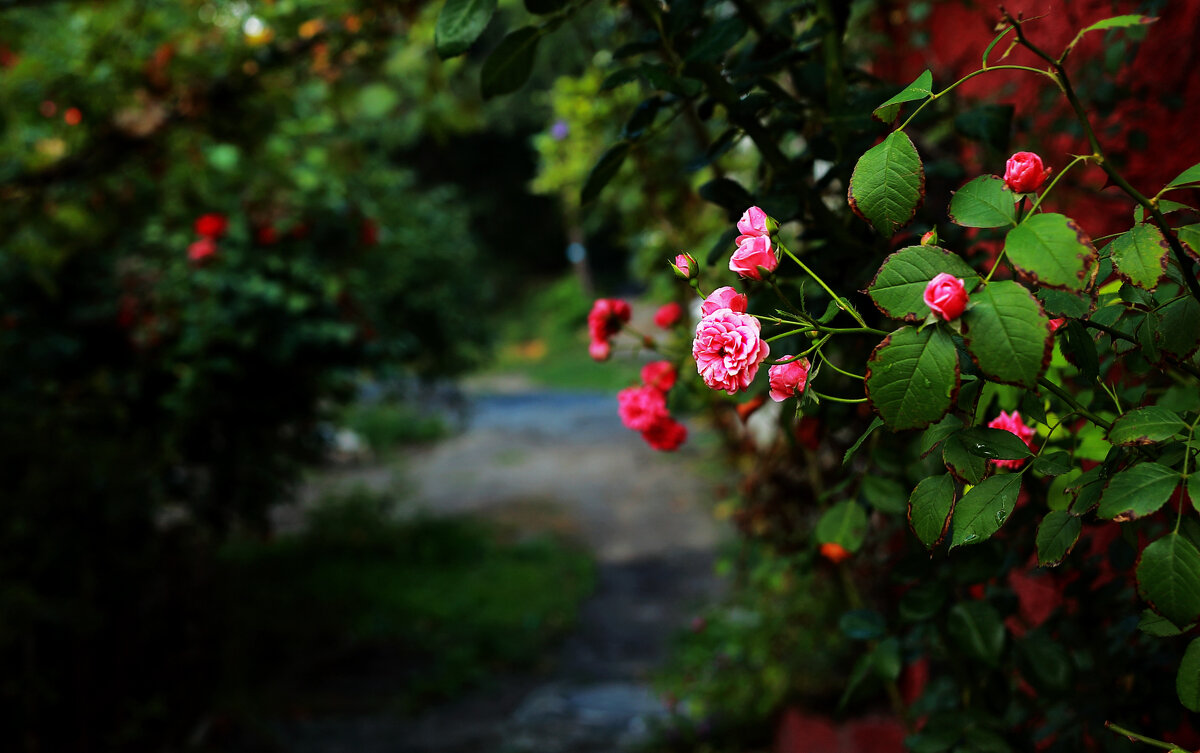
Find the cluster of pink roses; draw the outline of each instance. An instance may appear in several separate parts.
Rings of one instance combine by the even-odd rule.
[[[669,361],[655,361],[645,365],[641,372],[642,385],[621,390],[618,394],[618,413],[624,425],[629,429],[640,432],[645,441],[655,449],[662,451],[672,451],[678,449],[687,439],[687,428],[669,415],[666,403],[667,394],[676,382],[677,374],[674,366]]]
[[[696,328],[692,351],[700,375],[710,388],[724,390],[731,395],[747,388],[754,378],[760,365],[769,353],[769,345],[760,337],[761,327],[759,320],[747,313],[747,298],[730,287],[723,287],[713,292],[702,304],[702,317]]]
[[[631,309],[628,303],[619,299],[602,299],[595,300],[588,317],[588,330],[591,342],[589,348],[589,353],[594,360],[599,361],[607,360],[611,353],[611,338],[617,334],[625,323],[631,319]]]
[[[730,259],[729,268],[744,278],[760,280],[764,271],[769,274],[777,268],[778,260],[770,238],[770,220],[763,210],[756,206],[747,209],[737,224],[737,228],[741,234],[734,239],[738,247]]]
[[[199,264],[217,253],[217,246],[216,241],[224,235],[228,228],[228,220],[224,215],[213,213],[208,213],[197,218],[194,223],[194,229],[199,238],[188,246],[188,259],[194,263]]]

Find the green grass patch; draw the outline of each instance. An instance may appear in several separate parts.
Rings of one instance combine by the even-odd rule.
[[[586,318],[595,298],[585,295],[577,276],[568,275],[533,292],[503,316],[496,357],[488,369],[488,373],[519,373],[540,386],[556,389],[615,391],[638,381],[641,363],[633,359],[621,357],[618,347],[610,361],[599,363],[589,357]]]
[[[398,522],[390,519],[380,498],[361,492],[323,506],[313,515],[309,533],[267,542],[240,542],[224,548],[220,561],[225,589],[227,619],[223,674],[228,698],[234,706],[281,709],[356,706],[410,710],[463,691],[497,671],[530,666],[545,655],[548,645],[574,625],[580,604],[594,588],[594,564],[586,554],[548,535],[517,539],[497,528],[469,518],[427,518]]]
[[[403,445],[424,443],[443,438],[449,434],[449,428],[441,416],[424,413],[410,403],[394,401],[387,402],[355,403],[345,406],[340,415],[339,424],[354,431],[377,453]]]

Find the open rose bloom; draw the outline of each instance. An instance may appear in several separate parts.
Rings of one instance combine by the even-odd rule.
[[[728,309],[740,313],[745,313],[749,304],[746,295],[738,293],[734,288],[727,286],[714,290],[704,301],[701,306],[701,313],[703,317],[722,309]]]
[[[1032,193],[1041,188],[1050,172],[1045,168],[1041,159],[1037,154],[1030,152],[1017,152],[1007,160],[1004,181],[1013,193]]]
[[[968,299],[963,280],[946,273],[939,273],[928,284],[924,292],[924,301],[938,318],[949,321],[958,318],[965,309]]]
[[[1006,430],[1016,435],[1032,450],[1034,449],[1032,439],[1035,434],[1035,429],[1026,425],[1019,412],[1014,410],[1011,414],[1001,411],[999,415],[987,424],[989,428]],[[1020,468],[1024,463],[1025,459],[1005,459],[992,461],[1000,468],[1013,469]]]
[[[761,363],[769,353],[769,345],[760,338],[761,324],[754,316],[729,309],[720,309],[703,317],[697,326],[693,346],[693,353],[699,374],[710,388],[724,390],[731,395],[747,388],[753,380]]]

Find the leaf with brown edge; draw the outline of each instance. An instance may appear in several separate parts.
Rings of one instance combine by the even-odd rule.
[[[1073,220],[1061,214],[1041,213],[1029,217],[1007,234],[1004,246],[1005,254],[1017,269],[1041,286],[1076,291],[1083,290],[1099,256],[1090,239]]]
[[[1116,238],[1107,247],[1118,275],[1134,286],[1149,290],[1154,288],[1166,273],[1169,245],[1158,228],[1150,224],[1139,224]]]
[[[897,230],[910,222],[924,198],[925,178],[921,159],[910,138],[902,131],[895,131],[860,157],[852,173],[847,195],[850,208],[885,237],[891,237]]]
[[[982,372],[994,381],[1036,389],[1038,379],[1048,365],[1052,352],[1052,340],[1048,321],[1039,302],[1027,288],[1016,281],[994,281],[972,294],[970,304],[963,317],[964,333],[968,351]]]
[[[869,403],[891,430],[923,428],[941,419],[950,409],[959,387],[959,364],[955,346],[949,334],[940,327],[927,327],[922,330],[906,326],[888,335],[875,349],[868,360],[865,386]]]

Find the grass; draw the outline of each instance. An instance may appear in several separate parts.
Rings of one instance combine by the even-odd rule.
[[[245,541],[225,547],[221,559],[226,592],[227,635],[223,672],[232,706],[289,710],[355,706],[411,711],[481,683],[497,671],[532,666],[545,656],[548,647],[574,624],[580,605],[595,585],[593,561],[581,551],[549,536],[514,539],[501,529],[467,518],[427,518],[398,522],[388,517],[386,504],[378,497],[361,491],[326,504],[313,515],[309,533],[264,543]]]
[[[450,432],[443,417],[421,411],[413,404],[397,401],[354,403],[346,406],[341,413],[339,424],[352,430],[366,441],[375,452],[382,452],[399,446],[429,442],[446,437]]]
[[[597,363],[589,357],[586,318],[594,298],[585,294],[577,277],[569,274],[549,284],[525,298],[519,306],[505,315],[497,355],[487,372],[494,374],[521,374],[537,385],[553,389],[590,390],[613,392],[637,381],[641,363],[633,359],[621,357],[622,347],[614,347],[614,356],[609,362]]]

